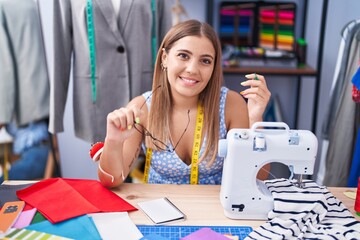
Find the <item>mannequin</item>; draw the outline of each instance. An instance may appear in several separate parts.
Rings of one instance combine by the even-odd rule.
[[[173,17],[173,25],[175,25],[181,22],[182,21],[187,20],[189,17],[186,10],[182,4],[181,4],[180,0],[176,0],[176,4],[175,5],[172,9]]]
[[[155,21],[157,45],[172,24],[171,14],[172,0],[91,0],[94,32],[94,48],[96,53],[93,58],[96,62],[95,77],[91,78],[90,62],[91,54],[89,47],[87,17],[87,0],[53,0],[54,8],[54,77],[51,86],[51,109],[49,130],[53,133],[62,132],[64,111],[71,69],[73,74],[74,96],[73,101],[75,136],[90,143],[104,140],[106,129],[106,115],[114,109],[124,105],[133,97],[138,95],[151,88],[153,66],[152,51],[152,26]],[[152,12],[152,1],[156,3],[156,10]],[[117,14],[117,6],[119,6],[119,13]]]

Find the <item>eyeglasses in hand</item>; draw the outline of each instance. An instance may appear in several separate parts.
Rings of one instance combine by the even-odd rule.
[[[138,132],[142,134],[146,137],[150,137],[152,142],[157,149],[162,151],[173,152],[174,152],[188,128],[190,121],[190,114],[189,116],[190,110],[188,110],[187,113],[188,117],[188,121],[185,129],[177,142],[174,147],[171,147],[167,144],[153,136],[142,124],[134,122],[134,127]],[[142,108],[155,91],[159,89],[161,86],[160,84],[146,99],[144,103],[141,107],[140,109]],[[141,129],[138,128],[141,127]]]

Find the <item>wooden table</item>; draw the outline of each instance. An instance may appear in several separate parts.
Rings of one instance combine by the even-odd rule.
[[[187,221],[176,222],[176,225],[197,225],[220,226],[250,226],[255,228],[266,222],[261,220],[235,220],[227,218],[224,214],[220,201],[220,185],[179,185],[157,184],[125,183],[113,189],[114,192],[136,207],[138,202],[150,200],[163,197],[167,197],[180,209],[187,215]],[[360,217],[355,214],[354,207],[355,200],[349,198],[343,194],[346,191],[356,191],[356,188],[333,188],[329,187],[328,189],[352,212],[356,219],[360,221]],[[135,224],[153,224],[141,210],[128,213]]]
[[[123,183],[118,187],[112,189],[114,193],[115,193],[133,205],[138,208],[137,203],[163,197],[168,197],[179,209],[185,213],[187,217],[186,221],[178,221],[174,224],[179,225],[224,226],[249,226],[255,228],[266,222],[262,220],[235,220],[227,218],[224,214],[220,201],[220,185],[186,185],[164,184]],[[358,221],[360,221],[360,216],[356,215],[354,209],[355,200],[344,195],[344,191],[352,191],[356,193],[356,188],[351,188],[329,187],[328,189],[332,192],[334,196],[342,202],[351,212]],[[153,225],[153,222],[140,210],[128,213],[130,217],[135,224]],[[4,184],[22,184],[34,182],[35,181],[4,181]]]

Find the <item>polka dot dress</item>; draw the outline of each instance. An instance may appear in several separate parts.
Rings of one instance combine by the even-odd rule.
[[[148,183],[175,184],[189,184],[190,180],[190,174],[191,166],[184,163],[175,152],[166,152],[153,150],[149,174],[149,178]],[[208,167],[206,159],[199,164],[198,184],[220,184],[222,176],[223,158],[217,157],[214,163]],[[225,139],[227,131],[225,123],[225,107],[226,97],[228,90],[225,86],[221,88],[220,105],[220,134],[219,132],[220,139]],[[150,91],[143,94],[145,99],[149,98],[147,101],[148,108],[150,108],[151,97],[149,97],[151,93]],[[205,136],[200,152],[200,158],[205,150],[206,142],[206,138]],[[143,142],[142,146],[145,153],[147,151]],[[168,143],[171,148],[171,143]],[[213,150],[217,152],[217,149]]]

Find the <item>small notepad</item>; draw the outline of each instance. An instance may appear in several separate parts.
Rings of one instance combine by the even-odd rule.
[[[149,201],[143,202],[139,202],[138,204],[141,210],[156,224],[161,224],[177,220],[181,220],[186,219],[186,215],[177,208],[168,198],[164,197],[164,198],[157,199]]]

